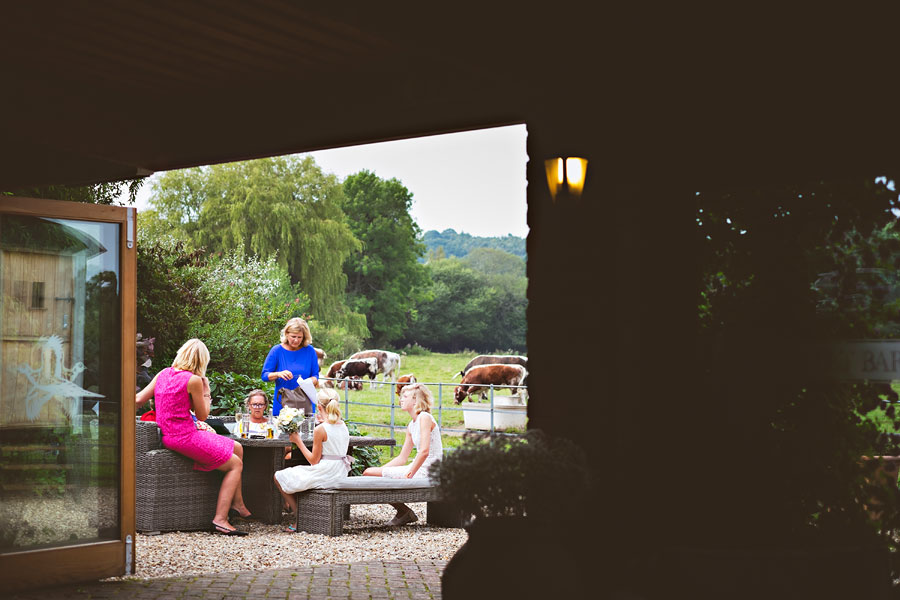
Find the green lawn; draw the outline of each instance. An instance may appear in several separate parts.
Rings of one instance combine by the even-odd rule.
[[[460,379],[459,373],[477,353],[444,354],[438,353],[403,356],[397,377],[412,373],[419,382],[427,384],[435,399],[435,405],[432,413],[441,426],[444,449],[457,447],[461,441],[462,432],[449,432],[445,429],[464,429],[463,416],[454,401],[453,392]],[[394,454],[398,452],[405,439],[405,428],[409,421],[409,415],[398,407],[395,386],[382,385],[376,388],[365,383],[362,391],[349,391],[339,390],[345,419],[349,422],[358,424],[359,428],[370,435],[390,436],[389,428],[367,426],[360,423],[387,425],[391,424],[391,402],[394,402],[393,417],[395,426],[394,437],[397,441]],[[384,462],[391,458],[391,448],[380,447],[379,452]],[[367,404],[362,406],[353,403]]]

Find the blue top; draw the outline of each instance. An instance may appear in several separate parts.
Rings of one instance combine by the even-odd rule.
[[[294,351],[287,350],[279,344],[272,347],[265,360],[262,368],[261,379],[265,382],[269,381],[268,374],[289,369],[294,376],[292,380],[275,379],[275,390],[272,414],[277,417],[281,409],[280,392],[281,388],[292,389],[298,387],[298,378],[305,379],[312,376],[319,377],[318,357],[314,348],[311,344]],[[315,412],[316,401],[312,398],[313,411]]]

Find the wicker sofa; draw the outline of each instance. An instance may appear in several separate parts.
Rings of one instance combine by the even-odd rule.
[[[210,530],[223,474],[219,471],[203,472],[193,470],[193,461],[162,446],[160,431],[155,421],[136,421],[136,529],[141,532]]]
[[[351,504],[374,504],[404,502],[427,502],[427,522],[432,525],[447,527],[462,527],[463,516],[460,512],[441,500],[440,487],[430,485],[427,479],[390,479],[371,477],[348,477],[339,484],[327,489],[315,489],[299,492],[295,495],[297,502],[295,530],[332,536],[341,536],[345,519],[349,518],[349,508]]]

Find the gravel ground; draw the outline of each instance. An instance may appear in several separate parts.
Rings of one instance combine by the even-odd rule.
[[[256,571],[303,566],[376,560],[405,560],[422,559],[449,560],[468,537],[464,529],[432,527],[425,523],[426,503],[410,503],[419,518],[417,522],[394,528],[384,526],[396,513],[389,505],[352,505],[350,521],[346,522],[343,536],[333,537],[304,533],[284,533],[283,528],[292,521],[286,515],[282,525],[268,525],[255,522],[234,521],[234,525],[251,533],[246,537],[232,537],[203,532],[178,532],[155,535],[136,535],[136,574],[129,579],[141,579],[239,571]]]

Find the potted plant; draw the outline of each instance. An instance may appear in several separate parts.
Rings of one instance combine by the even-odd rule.
[[[470,518],[466,527],[470,537],[448,564],[442,577],[444,598],[533,597],[546,594],[582,593],[583,573],[575,567],[578,563],[573,535],[581,519],[588,518],[591,490],[591,477],[584,452],[570,440],[548,437],[538,430],[531,430],[521,436],[490,436],[486,434],[468,434],[459,448],[445,453],[444,459],[433,467],[429,474],[433,482],[440,485],[445,501]],[[554,572],[541,574],[547,564],[546,557],[552,555],[559,567]],[[522,573],[533,573],[535,578],[523,578]]]

